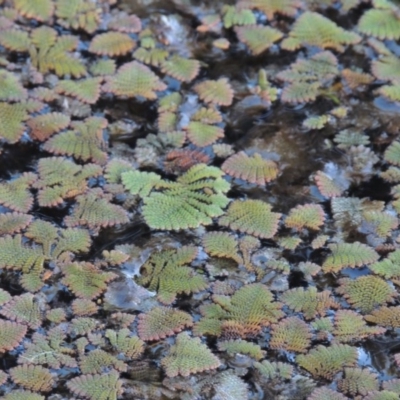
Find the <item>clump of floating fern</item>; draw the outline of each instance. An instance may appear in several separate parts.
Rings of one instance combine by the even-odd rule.
[[[269,20],[271,20],[274,18],[275,14],[279,14],[287,16],[294,17],[300,8],[304,6],[300,0],[267,0],[269,1],[261,0],[239,0],[237,6],[239,9],[244,8],[257,9],[265,13]]]
[[[340,52],[344,50],[343,45],[356,44],[361,40],[360,36],[355,33],[347,31],[335,24],[334,22],[318,13],[314,12],[306,11],[296,21],[289,34],[289,37],[282,42],[282,48],[289,50],[295,50],[302,46],[316,46],[323,49],[332,48]]]
[[[176,344],[172,346],[167,356],[161,360],[161,364],[165,369],[167,376],[172,377],[179,375],[185,376],[204,371],[218,368],[221,364],[218,358],[212,354],[211,350],[197,338],[192,338],[186,333],[180,333],[176,339]]]
[[[34,139],[41,141],[41,142],[46,140],[52,135],[63,130],[68,126],[70,122],[70,118],[66,115],[61,113],[55,112],[39,115],[29,119],[27,122],[27,126],[31,129],[30,136]]]
[[[89,51],[98,55],[108,56],[110,57],[117,56],[121,56],[126,54],[132,51],[135,46],[135,42],[128,34],[119,32],[107,32],[95,36],[92,40],[89,46]]]
[[[233,98],[234,93],[232,88],[227,78],[221,78],[218,80],[207,80],[197,84],[194,88],[198,94],[201,100],[205,102],[223,106],[227,106],[231,105]]]
[[[236,178],[242,179],[246,181],[260,185],[264,185],[277,177],[279,170],[277,165],[274,161],[263,159],[260,154],[256,153],[252,156],[248,156],[245,152],[239,152],[226,160],[223,164],[221,169],[228,174]]]
[[[212,218],[221,215],[229,201],[225,194],[231,186],[222,177],[223,173],[220,169],[202,164],[197,164],[184,174],[178,178],[176,182],[163,181],[158,174],[136,171],[130,171],[122,174],[122,180],[126,188],[133,194],[137,194],[143,198],[144,202],[142,210],[146,223],[151,227],[157,229],[163,229],[176,230],[195,227],[212,223]]]
[[[23,16],[27,18],[31,18],[41,22],[49,20],[53,13],[54,9],[54,4],[52,0],[34,0],[30,1],[24,0],[14,0],[14,5],[16,10]]]
[[[307,228],[314,230],[319,230],[322,225],[324,224],[325,216],[324,212],[321,206],[316,204],[308,204],[304,205],[301,205],[291,209],[285,221],[285,225],[290,228],[301,230]]]
[[[283,34],[279,30],[272,28],[268,26],[254,25],[249,25],[245,26],[235,27],[235,31],[240,41],[246,44],[254,55],[258,55],[260,54],[269,48],[277,41],[282,38]]]
[[[141,274],[138,280],[139,284],[145,286],[151,291],[157,291],[159,300],[164,304],[171,304],[175,299],[178,294],[186,294],[195,293],[205,289],[208,285],[206,281],[202,276],[197,274],[188,266],[195,258],[197,254],[197,248],[192,246],[186,246],[176,250],[167,250],[157,253],[153,253],[149,260],[145,263],[141,269]],[[157,333],[161,335],[162,329]]]
[[[23,123],[28,117],[26,106],[20,103],[11,104],[4,102],[0,102],[0,138],[11,144],[16,143],[21,137],[24,131],[24,125]]]

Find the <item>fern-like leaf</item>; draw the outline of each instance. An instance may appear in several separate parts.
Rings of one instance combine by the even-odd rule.
[[[75,97],[79,100],[85,103],[92,104],[96,103],[99,97],[100,93],[100,85],[103,78],[88,78],[79,81],[67,80],[63,80],[58,83],[56,90],[59,93],[65,94],[70,96]]]
[[[310,372],[314,377],[323,377],[327,379],[332,379],[336,373],[340,372],[345,367],[351,367],[355,365],[357,361],[357,349],[347,345],[337,344],[330,347],[327,347],[320,345],[312,349],[308,354],[297,356],[296,360],[299,365],[300,366]]]
[[[241,232],[247,233],[262,238],[270,238],[274,236],[277,231],[281,214],[272,212],[269,204],[259,200],[251,200],[241,201],[237,200],[231,203],[225,215],[219,219],[219,224]]]
[[[17,142],[20,138],[24,131],[24,127],[23,122],[27,117],[26,107],[19,103],[15,104],[9,104],[4,102],[0,102],[0,138],[1,138],[12,144]]]
[[[308,400],[348,400],[348,398],[341,394],[327,387],[318,387],[318,388],[314,390],[308,398]]]
[[[253,9],[255,8],[265,13],[269,20],[273,19],[276,13],[287,16],[291,17],[295,16],[299,8],[303,7],[303,3],[299,0],[239,0],[237,6],[239,8],[248,8]]]
[[[207,103],[211,103],[224,106],[229,106],[232,102],[234,93],[232,88],[227,78],[221,78],[216,81],[211,80],[207,80],[197,84],[194,88],[197,93],[202,100]]]
[[[390,307],[384,306],[379,308],[372,311],[370,315],[366,315],[365,318],[366,321],[379,325],[383,327],[400,328],[400,306]]]
[[[357,394],[364,395],[364,396],[375,390],[379,389],[378,375],[371,372],[367,369],[355,368],[344,368],[344,377],[338,381],[338,387],[340,391],[350,395],[350,396],[355,397]]]
[[[111,330],[107,330],[105,336],[109,339],[111,344],[118,352],[131,359],[136,359],[140,357],[144,350],[144,342],[136,336],[132,336],[130,330],[126,328],[117,331]]]
[[[229,354],[234,355],[238,353],[242,354],[246,354],[255,359],[259,360],[263,358],[265,353],[260,346],[254,343],[243,340],[231,340],[227,341],[220,341],[218,344],[218,349],[221,351],[225,351]]]
[[[67,386],[71,392],[76,395],[81,396],[90,400],[115,400],[123,393],[122,382],[119,378],[119,372],[112,370],[106,374],[86,375],[82,375],[74,378],[67,382]]]
[[[54,382],[54,378],[48,369],[44,368],[40,366],[32,365],[22,365],[10,369],[10,374],[13,381],[18,384],[25,388],[33,390],[38,392],[41,391],[47,392],[51,390],[53,386]]]
[[[316,46],[324,49],[327,48],[332,48],[340,52],[344,50],[343,45],[356,44],[361,40],[360,36],[355,33],[347,31],[337,26],[334,22],[318,13],[306,11],[296,21],[290,32],[289,37],[282,42],[282,48],[289,50],[295,50],[302,46]]]
[[[4,353],[3,352],[11,350],[18,346],[22,339],[25,335],[27,331],[27,326],[13,322],[2,320],[0,320],[0,352]]]
[[[95,36],[92,40],[89,47],[89,51],[98,55],[108,56],[110,57],[117,56],[121,56],[126,54],[132,51],[136,44],[134,40],[127,34],[119,32],[107,32]]]
[[[12,73],[5,70],[1,70],[0,73],[0,101],[21,101],[27,99],[27,92],[20,82],[16,75]]]
[[[322,266],[324,272],[337,272],[344,268],[348,267],[352,268],[359,267],[373,263],[378,260],[379,256],[373,249],[366,245],[358,242],[355,242],[350,244],[346,243],[333,244],[329,246],[332,253],[324,262]]]
[[[31,215],[14,212],[10,213],[4,213],[0,215],[0,235],[2,236],[6,235],[10,235],[14,233],[17,233],[24,229],[31,223],[33,218]]]
[[[206,252],[212,256],[230,258],[237,262],[240,265],[243,261],[238,252],[238,242],[234,236],[229,234],[225,232],[211,232],[203,235],[203,245]]]
[[[200,68],[200,62],[197,60],[193,60],[184,58],[177,56],[175,56],[161,64],[161,68],[162,72],[182,82],[190,82],[198,75]]]
[[[369,36],[373,36],[378,38],[382,40],[387,39],[395,40],[400,38],[400,20],[398,16],[393,12],[389,9],[370,9],[363,14],[358,23],[358,30],[363,33]]]
[[[11,320],[15,321],[19,323],[28,325],[31,329],[36,329],[43,323],[43,318],[41,306],[36,297],[30,293],[26,293],[19,296],[14,296],[10,301],[3,305],[2,309],[0,310],[0,314],[6,317]]]
[[[273,45],[277,41],[282,38],[283,34],[279,30],[272,28],[268,26],[254,25],[235,27],[235,31],[240,41],[246,44],[250,49],[253,55],[258,55],[262,53]]]
[[[99,117],[88,117],[84,122],[79,121],[72,123],[73,130],[63,132],[49,139],[44,145],[44,149],[52,153],[72,156],[87,161],[92,160],[101,165],[105,164],[107,160],[107,154],[103,151],[106,147],[106,144],[103,138],[103,130],[107,125],[107,120]]]
[[[66,115],[61,113],[54,112],[48,114],[40,115],[32,118],[27,121],[27,125],[31,130],[30,134],[32,138],[38,140],[42,142],[48,139],[52,135],[63,130],[68,126],[70,122],[70,118]]]
[[[194,144],[199,147],[205,147],[213,143],[219,139],[224,137],[224,130],[217,126],[211,125],[196,121],[191,121],[186,128],[189,140]]]
[[[185,377],[195,373],[218,368],[221,364],[218,358],[212,354],[211,350],[197,338],[192,338],[186,333],[180,333],[176,339],[176,344],[172,346],[167,356],[161,360],[161,364],[165,369],[167,376],[172,377],[179,375],[185,376]]]
[[[279,170],[277,164],[270,160],[263,159],[260,154],[256,153],[252,156],[248,156],[245,152],[241,151],[226,160],[221,167],[224,172],[236,178],[240,179],[263,186],[277,177]]]
[[[141,96],[147,99],[153,100],[157,98],[155,91],[162,91],[166,89],[166,85],[146,66],[136,61],[135,61],[122,65],[115,75],[108,78],[106,83],[103,88],[106,92],[110,92],[118,96],[134,97]]]
[[[42,22],[49,20],[53,13],[54,7],[54,3],[50,0],[14,0],[15,7],[18,12],[25,17],[35,19]]]
[[[185,312],[166,307],[156,307],[147,313],[139,315],[138,330],[139,337],[143,340],[159,340],[172,335],[181,331],[186,327],[193,326],[192,317]]]

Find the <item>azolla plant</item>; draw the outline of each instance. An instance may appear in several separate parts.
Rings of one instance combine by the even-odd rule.
[[[386,400],[399,399],[400,257],[399,221],[400,203],[400,55],[400,5],[388,0],[241,0],[235,1],[0,0],[0,307],[0,397],[5,400],[230,399]]]

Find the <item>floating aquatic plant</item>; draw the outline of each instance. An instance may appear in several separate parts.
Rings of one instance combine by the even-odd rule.
[[[19,323],[9,321],[1,320],[0,323],[0,350],[3,354],[3,352],[11,350],[18,346],[21,341],[25,335],[27,331],[27,326]]]
[[[18,384],[27,389],[30,389],[38,392],[42,391],[44,392],[48,392],[52,389],[54,382],[54,378],[48,369],[40,366],[32,365],[22,365],[10,369],[10,375],[13,381]]]
[[[166,172],[180,175],[188,171],[192,167],[197,164],[203,163],[204,164],[209,164],[210,160],[209,156],[205,153],[199,150],[192,150],[188,148],[182,149],[175,149],[168,152],[165,158],[164,163],[164,168]]]
[[[162,72],[173,77],[178,80],[184,82],[191,82],[198,74],[200,70],[200,62],[197,60],[186,59],[178,56],[175,56],[161,63],[161,68]]]
[[[107,32],[95,36],[92,40],[89,46],[89,51],[98,55],[109,56],[109,57],[120,56],[124,55],[132,51],[135,46],[135,42],[128,34],[119,32]]]
[[[206,252],[212,256],[230,258],[240,264],[242,261],[242,259],[238,253],[239,249],[238,246],[238,242],[234,236],[229,234],[225,232],[209,232],[203,236],[203,245]]]
[[[303,5],[302,1],[296,0],[267,0],[269,1],[261,0],[239,0],[237,7],[240,8],[248,8],[253,9],[255,8],[265,13],[269,20],[273,19],[276,13],[288,16],[293,17]]]
[[[258,55],[260,54],[269,48],[277,41],[283,37],[283,33],[278,30],[268,26],[254,25],[249,25],[247,26],[239,27],[235,27],[235,31],[240,41],[246,44],[254,55]]]
[[[220,351],[225,351],[229,354],[234,355],[238,353],[242,354],[246,354],[255,359],[255,360],[259,360],[263,358],[265,353],[260,346],[254,343],[243,340],[229,340],[227,341],[222,341],[218,342],[218,347]]]
[[[138,194],[145,199],[142,211],[147,224],[151,227],[157,229],[170,229],[174,230],[197,227],[202,224],[207,225],[212,223],[212,218],[221,215],[229,201],[225,194],[229,189],[230,185],[222,178],[222,171],[215,167],[209,167],[204,164],[196,164],[174,182],[163,181],[158,174],[135,171],[130,171],[122,174],[123,183],[132,194]]]
[[[30,293],[26,293],[21,295],[12,297],[7,303],[3,305],[0,311],[0,314],[11,320],[28,326],[33,329],[37,329],[42,324],[43,320],[43,311],[40,303],[36,297]]]
[[[390,39],[395,40],[400,38],[400,20],[397,14],[389,8],[384,9],[372,9],[368,10],[363,14],[358,23],[358,29],[361,33],[375,37],[376,37],[382,40],[386,39]]]
[[[68,95],[76,98],[81,101],[85,103],[92,104],[96,103],[100,95],[100,86],[102,79],[100,78],[89,78],[78,81],[68,80],[63,80],[58,83],[56,90],[59,93]]]
[[[8,101],[6,102],[15,101],[21,101],[27,99],[27,90],[24,88],[16,75],[12,73],[5,70],[1,70],[0,73],[0,80],[1,84],[0,93],[0,101]]]
[[[70,120],[69,116],[56,112],[45,114],[30,118],[27,122],[27,126],[31,129],[30,136],[34,139],[41,141],[41,142],[46,140],[55,133],[59,132],[63,130],[69,126]]]
[[[290,228],[294,228],[298,230],[302,229],[307,228],[314,230],[319,230],[322,225],[324,224],[325,216],[324,212],[321,206],[316,204],[308,204],[304,205],[301,205],[291,209],[285,221],[285,225]]]
[[[234,93],[232,88],[227,78],[221,78],[215,81],[211,80],[206,80],[196,85],[194,89],[198,94],[200,98],[205,102],[223,106],[229,106],[232,102]]]
[[[23,122],[28,118],[26,107],[22,104],[18,103],[13,104],[9,104],[4,102],[0,102],[0,138],[12,144],[17,142],[21,137],[24,131],[24,126]]]
[[[33,196],[29,190],[32,184],[37,180],[37,176],[32,173],[25,173],[17,178],[13,180],[5,182],[0,184],[0,204],[4,205],[15,211],[24,213],[28,212],[31,208],[33,203]]]
[[[16,9],[19,13],[25,17],[35,19],[42,22],[49,20],[53,13],[54,8],[54,4],[52,0],[14,0],[14,4]]]
[[[33,218],[31,215],[15,212],[8,213],[4,213],[0,215],[0,234],[1,236],[14,234],[19,232],[24,229],[32,222]]]
[[[367,369],[355,368],[344,368],[344,378],[338,381],[338,387],[340,391],[355,397],[357,394],[366,395],[372,391],[377,390],[379,387],[378,376]]]
[[[400,327],[400,309],[398,306],[392,307],[383,306],[379,308],[372,311],[370,315],[366,315],[365,318],[366,321],[385,327],[397,328]]]
[[[191,121],[186,128],[188,137],[190,141],[194,144],[199,147],[205,147],[213,143],[219,139],[224,137],[224,130],[217,126],[211,125],[196,121]]]
[[[110,341],[115,350],[127,357],[131,359],[136,359],[140,357],[144,350],[144,342],[136,336],[132,336],[130,330],[126,328],[117,331],[111,330],[107,330],[105,335]]]

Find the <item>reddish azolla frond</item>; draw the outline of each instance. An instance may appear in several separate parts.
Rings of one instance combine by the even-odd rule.
[[[300,355],[296,357],[296,361],[300,366],[308,371],[315,377],[322,377],[327,379],[331,379],[346,366],[352,367],[356,365],[358,355],[356,347],[340,344],[334,344],[333,346],[327,347],[320,345],[314,348],[308,353],[305,355]]]
[[[185,129],[187,131],[187,135],[190,141],[194,144],[199,147],[205,147],[213,143],[219,139],[224,137],[224,129],[215,125],[211,125],[196,121],[191,121]]]
[[[40,303],[36,297],[30,293],[26,293],[19,296],[14,296],[10,301],[3,305],[0,311],[0,314],[11,320],[15,321],[19,323],[28,325],[31,329],[36,329],[42,324],[43,320],[43,314]]]
[[[207,80],[200,83],[195,86],[194,89],[202,100],[207,103],[211,103],[223,106],[227,106],[231,105],[233,99],[234,93],[232,88],[227,78],[221,78],[217,81],[211,80]]]
[[[305,352],[310,345],[312,336],[309,325],[297,317],[290,317],[280,321],[278,324],[272,326],[271,333],[270,348],[274,349],[298,352],[302,353]]]
[[[22,229],[23,230],[32,222],[33,218],[31,215],[15,212],[10,213],[4,213],[0,215],[0,235],[10,235],[15,233],[19,233]]]
[[[106,163],[107,159],[106,149],[107,145],[103,137],[103,129],[107,127],[108,123],[106,119],[98,117],[90,117],[83,121],[78,121],[71,123],[72,130],[60,133],[48,140],[44,145],[45,150],[55,154],[68,155],[86,161],[91,160],[103,166]]]
[[[189,170],[193,166],[200,163],[207,164],[210,162],[210,157],[205,153],[199,150],[195,149],[183,148],[185,149],[173,149],[167,153],[164,162],[164,168],[166,172],[179,175]]]
[[[42,142],[48,139],[52,135],[63,130],[70,124],[70,119],[67,115],[57,112],[46,114],[41,115],[31,118],[27,122],[27,126],[31,129],[30,134],[31,137]]]
[[[374,249],[364,244],[357,242],[352,243],[344,243],[332,244],[328,246],[332,253],[332,254],[327,257],[322,266],[323,272],[337,272],[348,267],[353,268],[374,263],[379,259],[379,256]]]
[[[291,17],[294,17],[300,8],[304,6],[303,2],[299,0],[239,0],[236,6],[240,9],[244,9],[248,8],[253,9],[257,9],[265,13],[269,20],[273,19],[275,14],[279,14]]]
[[[98,229],[104,227],[127,223],[129,220],[127,213],[123,208],[117,205],[110,203],[108,199],[103,196],[101,190],[91,190],[85,194],[77,197],[77,203],[74,207],[71,214],[65,218],[65,224],[70,227],[72,227],[80,225],[87,226],[91,229]]]
[[[333,332],[334,338],[338,341],[343,343],[350,342],[354,340],[357,341],[370,336],[377,335],[385,333],[386,329],[384,328],[367,326],[366,322],[361,315],[354,311],[348,310],[338,310],[335,315],[335,328]]]
[[[383,306],[379,308],[372,311],[370,315],[365,315],[365,320],[372,323],[385,327],[396,328],[400,328],[400,306],[391,307]]]
[[[25,173],[19,177],[19,178],[3,183],[0,183],[0,204],[4,205],[9,208],[15,211],[24,213],[28,212],[31,208],[33,203],[33,196],[29,190],[33,183],[37,180],[37,176],[32,173]]]
[[[107,32],[100,34],[96,35],[92,40],[89,46],[89,51],[98,55],[109,56],[109,57],[120,56],[124,55],[132,51],[136,44],[135,42],[128,34],[119,32]]]
[[[23,122],[27,119],[28,115],[26,111],[26,107],[22,104],[18,103],[13,104],[9,104],[4,102],[0,102],[0,139],[3,139],[7,142],[12,144],[17,142],[21,137],[24,131],[24,126]]]
[[[347,301],[350,304],[355,308],[359,309],[363,313],[368,313],[378,306],[383,305],[388,302],[391,302],[398,294],[386,281],[376,276],[369,275],[367,276],[362,276],[354,280],[348,278],[344,278],[339,280],[340,287],[336,289],[336,292],[342,295]]]
[[[355,368],[344,368],[344,377],[338,381],[338,389],[342,392],[346,393],[354,398],[357,395],[366,395],[375,390],[379,390],[379,384],[378,375],[371,372],[367,369]]]
[[[111,323],[118,326],[122,328],[126,328],[130,326],[134,321],[136,317],[136,316],[131,314],[120,312],[116,312],[111,315]]]
[[[111,372],[93,375],[89,374],[76,377],[67,382],[67,386],[71,392],[78,396],[80,396],[92,400],[97,399],[100,392],[102,397],[105,400],[110,400],[115,399],[123,393],[122,382],[119,378],[120,374],[114,370],[109,371]]]
[[[291,209],[285,221],[285,225],[290,228],[301,230],[307,228],[314,230],[319,230],[324,223],[325,218],[325,214],[323,209],[320,205],[316,204],[306,204],[297,206]]]
[[[314,178],[319,191],[325,197],[330,198],[342,196],[341,195],[344,189],[340,184],[335,182],[335,180],[328,176],[328,175],[321,171],[317,171]]]
[[[162,62],[161,67],[161,71],[166,74],[171,76],[176,79],[182,82],[191,82],[198,74],[200,70],[200,62],[197,60],[187,59],[176,55],[168,60]]]
[[[108,30],[115,30],[120,32],[131,33],[137,33],[142,30],[142,26],[140,18],[133,14],[128,14],[124,12],[120,12],[114,15],[113,15],[108,25]]]
[[[316,287],[310,287],[306,289],[302,288],[295,288],[285,292],[281,297],[281,300],[291,309],[297,312],[302,312],[306,319],[314,319],[317,315],[324,316],[328,310],[332,308],[337,309],[339,306],[331,296],[331,292],[327,290],[318,293]]]
[[[0,320],[0,352],[2,353],[13,349],[18,346],[21,341],[25,335],[27,331],[27,326],[25,325],[10,321]]]
[[[341,394],[327,387],[317,387],[311,394],[308,398],[308,400],[348,400],[348,398]]]
[[[253,55],[258,55],[262,53],[273,45],[277,41],[283,37],[283,33],[278,30],[268,26],[256,25],[248,25],[246,26],[241,26],[235,27],[235,31],[240,41],[246,44],[250,49]]]
[[[100,86],[103,79],[101,78],[87,78],[80,80],[63,80],[59,81],[55,89],[59,93],[71,96],[76,98],[81,101],[85,103],[92,104],[96,103],[100,95]]]
[[[192,317],[188,313],[168,307],[156,307],[147,313],[139,315],[138,328],[138,335],[143,340],[159,340],[172,335],[181,331],[185,328],[193,325]]]
[[[95,267],[93,264],[86,262],[76,263],[68,264],[62,267],[62,271],[65,277],[63,278],[62,282],[78,297],[89,300],[97,297],[107,289],[107,283],[111,281],[117,277],[117,275],[111,272],[103,272]]]
[[[48,392],[53,389],[54,381],[54,377],[49,370],[40,366],[36,365],[22,365],[10,369],[10,374],[11,378],[15,383],[20,385],[25,388],[38,392],[42,391],[44,392]]]
[[[341,72],[343,78],[348,87],[353,90],[358,88],[361,86],[365,86],[370,84],[370,83],[374,81],[374,77],[371,75],[367,73],[355,71],[349,68],[344,68]]]
[[[97,313],[98,312],[98,308],[97,304],[92,301],[88,299],[75,299],[72,303],[71,305],[73,313],[73,315],[78,316],[89,316]]]
[[[223,226],[227,226],[234,230],[254,235],[258,237],[267,239],[273,237],[277,231],[281,214],[272,212],[271,211],[272,206],[265,202],[258,200],[251,200],[241,201],[237,200],[231,203],[226,213],[220,218],[218,223]]]
[[[157,97],[156,91],[163,91],[168,87],[146,66],[134,60],[133,62],[127,63],[121,66],[115,75],[107,78],[106,83],[103,87],[104,91],[113,93],[118,96],[135,97],[141,96],[150,100],[155,100]]]
[[[182,333],[177,336],[176,344],[171,347],[168,355],[161,360],[161,365],[163,366],[168,377],[174,377],[178,375],[186,376],[208,370],[212,370],[218,368],[221,364],[218,358],[212,354],[211,350],[197,338],[192,338],[186,333]]]
[[[260,154],[256,153],[252,156],[248,156],[245,152],[241,151],[227,159],[222,165],[221,168],[224,172],[236,178],[240,179],[263,186],[277,177],[279,169],[275,161],[263,159]]]

